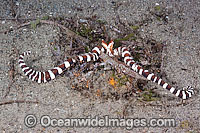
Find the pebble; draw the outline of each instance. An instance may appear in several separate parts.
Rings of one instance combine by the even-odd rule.
[[[3,19],[2,24],[5,24],[7,22],[4,20]]]

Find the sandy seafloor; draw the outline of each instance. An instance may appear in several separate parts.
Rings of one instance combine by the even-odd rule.
[[[148,22],[138,30],[143,38],[151,38],[166,45],[163,51],[162,71],[166,73],[167,78],[170,82],[175,81],[175,86],[183,87],[189,85],[194,86],[197,93],[183,105],[179,105],[182,101],[178,98],[174,98],[169,92],[158,87],[157,91],[165,96],[160,101],[154,102],[152,107],[148,102],[142,104],[138,101],[133,99],[131,100],[122,99],[116,100],[103,100],[100,98],[95,99],[82,96],[80,92],[70,89],[70,77],[60,75],[57,79],[45,84],[39,84],[31,81],[23,75],[17,63],[18,56],[15,52],[16,48],[21,53],[29,49],[34,53],[28,63],[37,67],[37,69],[47,69],[53,67],[50,49],[48,44],[51,40],[56,38],[59,31],[59,29],[51,25],[42,25],[33,30],[33,29],[26,27],[21,28],[8,33],[9,34],[0,33],[0,92],[0,103],[13,100],[38,101],[40,103],[19,103],[5,104],[0,106],[0,130],[4,132],[128,132],[155,132],[159,133],[163,132],[187,132],[196,133],[200,132],[199,122],[200,120],[200,108],[199,103],[200,97],[199,93],[200,73],[200,0],[185,0],[181,1],[167,0],[163,1],[155,0],[132,0],[124,1],[94,0],[88,1],[86,0],[76,1],[68,0],[69,1],[62,0],[46,1],[38,0],[14,1],[16,12],[20,18],[39,18],[46,15],[71,17],[76,16],[82,18],[90,17],[95,15],[100,19],[106,21],[108,25],[117,27],[116,20],[118,16],[123,23],[134,23],[149,17],[152,21]],[[49,127],[45,128],[38,122],[35,127],[31,128],[26,127],[24,123],[25,116],[29,114],[34,114],[38,120],[44,115],[48,115],[52,118],[84,118],[97,116],[101,117],[108,115],[109,117],[118,118],[122,116],[124,111],[126,112],[126,118],[145,118],[149,120],[152,118],[174,118],[176,121],[176,127],[135,127],[129,130],[125,128],[115,127]],[[0,31],[5,31],[11,26],[19,25],[16,21],[4,20],[12,17],[11,4],[5,0],[0,0],[0,17],[6,19],[1,19],[0,24]],[[157,2],[161,8],[165,8],[168,12],[167,16],[168,22],[165,24],[157,20],[149,11],[155,7]],[[15,76],[8,95],[4,97],[7,91],[9,84],[9,65],[14,59]],[[102,77],[96,78],[99,84],[93,84],[97,88],[107,85],[106,74]],[[117,37],[114,31],[110,30],[108,35],[113,38]],[[29,62],[35,58],[38,58],[34,63]]]

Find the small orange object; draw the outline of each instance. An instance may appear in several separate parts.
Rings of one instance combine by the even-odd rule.
[[[74,86],[70,87],[73,89],[76,87]]]
[[[115,81],[113,77],[111,77],[109,81],[109,84],[113,86],[115,89],[116,87],[117,82]]]
[[[76,74],[75,72],[73,73],[75,77],[81,76],[79,75],[81,74],[77,72]]]
[[[98,88],[96,94],[99,98],[101,95],[101,90],[99,89]]]
[[[89,88],[89,79],[86,84],[86,88]]]

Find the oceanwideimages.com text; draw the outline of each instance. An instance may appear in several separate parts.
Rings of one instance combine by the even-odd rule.
[[[148,126],[155,127],[175,127],[176,125],[176,123],[174,119],[172,118],[152,118],[148,120],[145,118],[112,118],[106,115],[106,116],[101,117],[97,116],[93,117],[89,116],[85,118],[53,118],[48,115],[44,115],[40,117],[42,118],[37,119],[35,115],[27,115],[25,118],[25,125],[30,128],[36,126],[37,123],[39,122],[40,125],[46,128],[47,127],[91,127],[122,127],[127,129],[130,130],[134,128],[141,127],[150,127]]]

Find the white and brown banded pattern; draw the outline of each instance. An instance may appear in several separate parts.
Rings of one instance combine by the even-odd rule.
[[[54,79],[64,71],[68,68],[73,66],[76,62],[85,63],[83,62],[97,61],[99,58],[99,54],[100,56],[101,52],[105,52],[105,49],[103,47],[99,46],[98,46],[94,48],[93,49],[91,53],[82,54],[84,55],[79,55],[74,58],[70,58],[65,61],[64,62],[64,63],[58,66],[53,68],[53,69],[45,71],[46,72],[41,72],[33,69],[27,66],[25,62],[24,61],[24,56],[32,54],[31,53],[31,51],[27,51],[20,55],[19,58],[18,63],[19,61],[19,65],[26,76],[33,81],[35,81],[39,83],[44,83]]]
[[[121,56],[123,59],[126,65],[128,65],[133,70],[143,76],[149,80],[156,83],[161,86],[165,89],[169,90],[171,93],[183,99],[187,99],[193,95],[194,93],[194,89],[190,86],[186,87],[181,90],[175,89],[177,88],[172,87],[167,83],[163,81],[163,80],[152,73],[148,72],[148,70],[144,70],[141,66],[137,65],[130,53],[126,47],[119,47],[113,50],[113,46],[114,42],[112,41],[111,40],[109,44],[105,43],[102,39],[102,46],[104,47],[98,46],[94,48],[93,48],[91,53],[87,53],[82,55],[78,55],[75,59],[71,58],[67,60],[62,64],[50,70],[48,70],[44,72],[37,71],[30,68],[25,64],[24,60],[24,56],[26,55],[30,55],[30,51],[25,52],[19,56],[19,64],[22,70],[28,78],[39,83],[44,83],[53,79],[55,79],[56,76],[60,74],[65,70],[70,67],[77,62],[85,62],[96,61],[99,59],[99,55],[103,52],[107,54],[112,57],[115,56]]]
[[[127,66],[131,67],[131,69],[143,76],[149,80],[156,83],[161,86],[165,89],[169,90],[170,92],[178,97],[179,97],[183,99],[187,99],[191,97],[194,93],[194,89],[190,86],[188,86],[184,88],[181,90],[179,90],[171,86],[167,83],[163,81],[163,80],[152,73],[148,72],[148,70],[144,70],[141,66],[137,65],[130,53],[126,47],[119,47],[113,50],[111,49],[106,49],[112,51],[106,53],[113,53],[113,56],[120,56],[122,57],[124,62]],[[109,46],[110,42],[109,44],[106,46]],[[111,43],[113,44],[112,40]],[[111,47],[113,47],[112,45]]]

